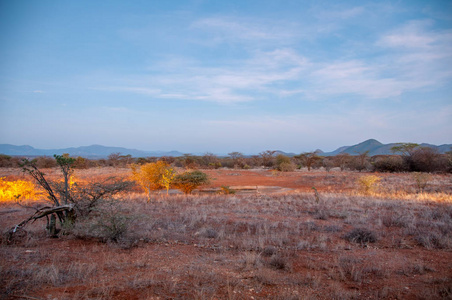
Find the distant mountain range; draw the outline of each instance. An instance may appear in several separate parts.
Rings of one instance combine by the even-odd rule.
[[[361,143],[351,146],[344,146],[340,147],[334,151],[330,152],[320,152],[319,155],[326,156],[332,156],[345,153],[352,155],[357,155],[364,152],[369,151],[368,156],[381,155],[387,155],[394,154],[391,150],[391,148],[400,144],[401,143],[396,143],[384,144],[374,139],[370,139]],[[428,147],[436,150],[440,153],[445,153],[452,150],[452,144],[445,144],[437,146],[425,143],[421,143],[419,147]]]
[[[17,146],[9,144],[0,144],[0,154],[4,154],[12,156],[24,156],[28,157],[39,156],[52,156],[55,154],[59,155],[67,153],[74,157],[79,156],[87,158],[105,158],[114,153],[119,153],[122,155],[130,155],[134,157],[153,157],[172,156],[174,157],[183,156],[183,153],[176,151],[145,151],[133,149],[129,149],[120,147],[109,147],[100,145],[96,145],[58,149],[37,149],[27,145],[21,146]],[[368,156],[381,155],[385,155],[394,154],[390,149],[400,143],[383,144],[373,138],[360,143],[352,146],[343,146],[331,152],[324,152],[320,150],[315,151],[322,156],[333,156],[338,154],[345,153],[352,155],[357,155],[369,151]],[[439,145],[439,146],[423,143],[420,147],[429,147],[435,149],[440,153],[444,153],[452,150],[452,144]],[[289,156],[294,156],[294,153],[286,153],[282,151],[276,151],[277,154],[283,154]]]
[[[177,151],[171,151],[167,152],[163,151],[144,151],[119,147],[109,147],[100,145],[96,145],[58,149],[37,149],[28,145],[18,146],[7,144],[0,144],[0,153],[13,156],[53,156],[54,154],[61,155],[66,152],[71,156],[79,156],[87,158],[106,158],[113,153],[119,153],[122,155],[130,155],[134,157],[153,157],[172,156],[176,157],[184,154]]]

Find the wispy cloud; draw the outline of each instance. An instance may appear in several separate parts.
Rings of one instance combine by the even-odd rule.
[[[290,49],[278,49],[274,51],[256,53],[250,58],[245,60],[240,64],[236,66],[215,67],[215,68],[191,65],[187,68],[180,68],[178,72],[174,69],[169,74],[149,75],[127,80],[127,85],[100,86],[96,89],[128,92],[147,95],[158,98],[208,101],[222,103],[233,103],[250,101],[259,99],[259,92],[276,93],[280,92],[272,86],[278,83],[297,79],[301,71],[310,64],[306,59]]]
[[[333,55],[321,57],[313,56],[311,51],[293,46],[283,46],[287,40],[287,45],[294,45],[300,37],[290,28],[286,31],[279,21],[267,22],[254,18],[217,17],[200,19],[192,23],[189,30],[207,34],[219,43],[225,42],[232,43],[272,41],[273,47],[244,48],[241,56],[214,66],[204,63],[201,58],[168,55],[148,69],[148,74],[129,78],[121,84],[115,84],[112,89],[127,92],[148,95],[157,99],[171,99],[208,101],[220,103],[237,103],[270,98],[276,95],[280,97],[293,97],[301,95],[310,99],[320,99],[333,96],[353,95],[369,99],[397,97],[406,92],[437,86],[452,79],[452,72],[449,67],[452,63],[452,32],[447,30],[432,30],[432,20],[415,20],[376,36],[369,44],[377,54],[367,58],[363,56],[338,58]],[[323,19],[348,19],[368,13],[364,7],[353,7],[331,12],[322,12]],[[293,23],[293,28],[301,27],[301,23],[297,24]]]

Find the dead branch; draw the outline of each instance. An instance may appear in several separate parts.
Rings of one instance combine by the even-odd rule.
[[[22,229],[28,222],[33,221],[33,222],[41,218],[52,214],[56,214],[59,215],[64,212],[71,212],[73,209],[74,205],[72,204],[66,204],[68,205],[64,205],[55,207],[44,207],[37,210],[34,214],[17,225],[11,228],[8,232],[8,240],[10,240],[12,236],[18,229]]]

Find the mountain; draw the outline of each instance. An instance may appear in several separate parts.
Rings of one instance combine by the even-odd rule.
[[[351,146],[344,146],[337,149],[331,152],[327,152],[320,155],[325,156],[332,156],[345,153],[352,155],[358,155],[367,151],[369,151],[368,156],[381,155],[389,155],[394,154],[391,150],[391,148],[401,143],[382,144],[382,143],[374,139],[370,139],[361,143]],[[440,153],[444,153],[452,150],[452,144],[446,144],[438,146],[424,143],[419,145],[422,147],[428,147],[436,150]]]
[[[79,156],[87,158],[105,158],[114,153],[119,153],[122,155],[130,155],[134,157],[148,157],[152,156],[156,157],[167,156],[182,156],[183,154],[177,151],[171,151],[167,152],[163,151],[145,151],[133,149],[129,149],[120,147],[109,147],[100,145],[96,145],[58,149],[37,149],[27,145],[18,146],[7,144],[0,144],[0,153],[3,154],[15,156],[53,156],[54,154],[61,155],[64,153],[68,153],[72,156]]]
[[[113,153],[119,153],[122,155],[130,155],[133,157],[155,157],[170,156],[174,157],[183,156],[183,153],[176,151],[146,151],[117,147],[109,147],[100,145],[96,145],[58,149],[37,149],[27,145],[18,146],[9,144],[0,144],[0,154],[4,154],[14,156],[53,156],[54,154],[61,155],[66,152],[75,157],[79,156],[93,159],[106,158]],[[343,146],[331,152],[323,152],[320,150],[316,150],[317,154],[323,156],[333,156],[339,154],[346,153],[352,155],[357,155],[369,151],[368,156],[381,155],[388,155],[393,154],[391,148],[400,143],[383,144],[375,139],[370,139],[355,145],[349,146]],[[429,147],[436,150],[440,153],[444,153],[452,150],[452,144],[439,145],[439,146],[423,143],[420,147]],[[275,155],[282,154],[288,156],[294,156],[294,153],[289,153],[278,150]]]

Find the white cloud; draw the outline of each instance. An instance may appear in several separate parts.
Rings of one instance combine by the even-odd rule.
[[[292,23],[286,31],[283,22],[252,18],[215,17],[202,19],[192,22],[189,31],[207,35],[218,42],[234,43],[243,52],[232,60],[224,60],[213,66],[201,58],[166,55],[147,70],[149,74],[126,79],[111,87],[111,89],[148,95],[152,98],[208,101],[222,103],[238,103],[273,97],[300,97],[315,99],[345,95],[352,95],[370,99],[397,97],[406,92],[419,90],[428,87],[436,87],[450,81],[452,77],[452,32],[447,30],[432,30],[433,21],[429,20],[410,21],[371,40],[368,45],[376,55],[369,57],[362,55],[336,56],[327,51],[325,56],[317,57],[312,55],[312,50],[297,46],[301,35],[295,32],[294,28],[302,28],[302,23]],[[361,6],[318,14],[324,19],[331,20],[337,19],[348,19],[366,14],[369,11]],[[311,33],[319,24],[313,24],[302,29]],[[255,48],[243,47],[242,42],[256,44]],[[259,46],[261,42],[271,42],[264,47]]]
[[[122,80],[123,84],[115,84],[115,86],[97,87],[97,89],[127,92],[148,95],[155,98],[208,101],[222,103],[233,103],[250,101],[259,99],[261,93],[279,94],[279,89],[273,88],[272,85],[297,79],[302,71],[309,66],[308,60],[289,49],[277,49],[270,52],[258,52],[241,64],[223,67],[203,67],[201,63],[197,65],[191,62],[189,67],[172,69],[171,72],[154,75],[132,77]],[[182,62],[182,65],[189,65]]]

